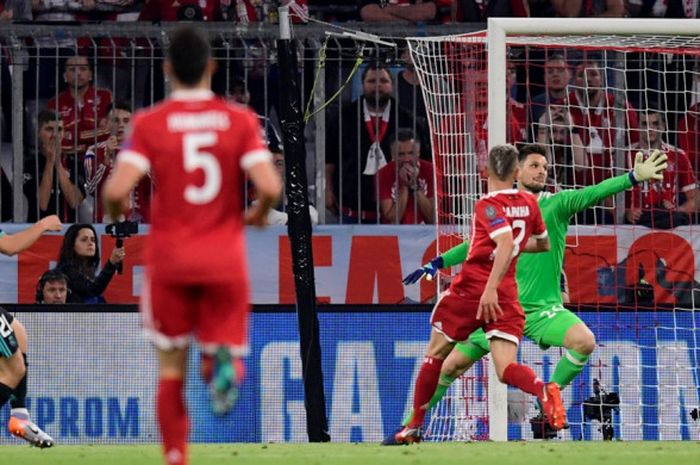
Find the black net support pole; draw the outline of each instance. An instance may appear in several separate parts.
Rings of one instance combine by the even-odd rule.
[[[326,410],[319,335],[319,325],[316,304],[315,283],[312,248],[312,231],[309,211],[308,188],[305,164],[306,153],[303,136],[304,128],[302,113],[303,106],[300,95],[296,48],[293,41],[288,39],[280,39],[277,44],[280,73],[279,113],[284,146],[288,224],[288,232],[291,248],[296,298],[296,310],[298,319],[304,390],[304,398],[307,420],[307,432],[310,442],[330,442]]]

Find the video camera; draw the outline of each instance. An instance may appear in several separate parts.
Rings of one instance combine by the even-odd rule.
[[[107,234],[109,234],[118,240],[130,237],[133,235],[138,233],[138,223],[130,221],[122,221],[106,225],[105,229]]]
[[[602,389],[598,379],[593,379],[593,385],[594,395],[582,402],[584,419],[588,421],[596,420],[601,423],[600,431],[602,432],[604,440],[612,440],[614,437],[614,430],[612,422],[613,411],[619,410],[620,399],[618,393],[614,392],[609,393]]]
[[[106,225],[105,230],[107,234],[109,234],[116,239],[116,247],[123,247],[123,240],[133,235],[138,233],[138,223],[126,220]],[[119,274],[124,273],[121,261],[116,267]]]

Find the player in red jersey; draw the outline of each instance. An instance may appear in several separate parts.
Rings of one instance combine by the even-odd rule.
[[[550,249],[547,233],[535,196],[512,188],[518,172],[518,152],[512,145],[499,145],[491,149],[487,164],[489,193],[476,203],[469,243],[473,244],[459,275],[435,305],[431,317],[432,330],[425,357],[416,381],[413,403],[414,413],[410,423],[395,434],[393,444],[407,444],[421,441],[421,430],[428,404],[436,388],[442,363],[457,342],[466,340],[472,331],[483,327],[488,340],[499,380],[536,396],[540,399],[555,429],[561,429],[565,423],[565,413],[558,388],[554,383],[544,384],[531,369],[516,362],[518,347],[525,321],[524,313],[518,301],[514,270],[518,255],[522,252],[542,252]]]
[[[250,224],[263,225],[269,208],[277,201],[281,191],[281,183],[264,142],[256,115],[243,107],[235,106],[215,97],[209,87],[215,66],[207,39],[193,26],[177,29],[172,35],[164,68],[174,90],[167,101],[135,115],[130,134],[103,191],[106,208],[112,218],[118,218],[128,206],[129,192],[149,171],[157,181],[151,211],[151,226],[145,247],[146,270],[141,301],[141,310],[145,328],[157,348],[160,365],[157,404],[157,417],[161,431],[167,465],[185,465],[188,418],[183,397],[183,385],[190,336],[195,336],[207,358],[202,361],[203,375],[209,379],[214,411],[223,414],[232,407],[242,370],[241,357],[247,354],[248,286],[244,242],[242,186],[245,172],[258,191],[258,202],[248,210],[246,220]]]

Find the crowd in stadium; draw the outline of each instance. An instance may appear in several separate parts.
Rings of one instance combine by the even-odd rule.
[[[669,169],[663,183],[638,189],[626,196],[625,205],[591,210],[578,218],[581,223],[630,223],[665,229],[693,222],[697,211],[700,134],[697,115],[700,76],[691,63],[679,83],[648,83],[655,96],[638,87],[624,95],[624,112],[617,111],[619,94],[608,90],[614,87],[605,54],[584,55],[565,50],[550,50],[537,56],[514,53],[507,72],[510,94],[508,136],[510,143],[539,142],[550,147],[551,183],[554,189],[591,185],[629,167],[615,155],[622,143],[627,152],[659,148],[669,153],[674,169]],[[66,222],[100,223],[106,219],[98,196],[135,110],[162,99],[165,94],[159,60],[137,66],[133,77],[125,42],[112,38],[108,45],[88,40],[27,44],[31,59],[25,73],[24,189],[27,223],[53,213]],[[315,171],[325,171],[325,223],[361,223],[428,224],[436,221],[432,159],[426,105],[406,45],[402,43],[392,59],[367,59],[339,100],[326,111],[325,148],[316,148],[307,133],[311,157],[325,150],[325,168],[317,164]],[[298,1],[292,10],[295,17],[311,16],[323,20],[357,19],[370,22],[482,21],[488,16],[697,16],[697,2],[675,1],[453,1],[385,1],[338,2],[335,10],[328,2]],[[181,2],[178,11],[152,0],[143,5],[129,1],[37,2],[0,0],[0,18],[13,20],[62,21],[133,19],[152,21],[177,19],[251,21],[276,21],[271,16],[279,2],[247,0],[231,2]],[[277,167],[283,172],[284,160],[276,110],[279,88],[279,75],[272,43],[247,42],[242,53],[224,65],[214,77],[213,90],[231,101],[251,106],[260,116],[270,148],[278,154]],[[486,71],[475,73],[472,83],[475,97],[473,119],[467,126],[482,171],[487,132]],[[0,129],[4,165],[11,166],[11,77],[5,56],[0,79],[3,95]],[[148,223],[153,181],[147,177],[132,194],[130,220]],[[6,166],[2,173],[2,221],[13,220],[12,183]],[[268,219],[271,224],[286,224],[284,200]],[[330,96],[343,80],[330,71],[325,84]],[[328,68],[344,78],[350,70],[329,62]],[[255,202],[255,191],[245,187],[247,202]],[[663,92],[672,94],[677,101],[669,103]],[[314,223],[317,217],[317,205],[311,209]],[[678,102],[678,93],[691,88]],[[356,14],[334,16],[332,11]]]
[[[325,21],[338,21],[357,20],[377,22],[403,21],[408,22],[449,22],[453,21],[472,22],[484,21],[488,16],[519,17],[653,17],[693,18],[699,14],[695,0],[451,0],[339,0],[331,1],[309,0],[294,0],[303,13]],[[288,4],[291,0],[216,0],[200,2],[191,0],[173,3],[156,0],[1,0],[0,5],[0,20],[74,21],[125,20],[158,21],[189,20],[251,22],[261,21],[276,22],[279,3]]]

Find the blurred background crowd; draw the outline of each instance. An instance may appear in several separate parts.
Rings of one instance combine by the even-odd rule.
[[[388,49],[337,38],[330,40],[317,33],[302,34],[308,20],[330,22],[358,29],[366,25],[386,28],[390,37],[401,27],[405,36],[431,33],[440,24],[452,24],[451,32],[481,30],[488,16],[694,18],[700,14],[697,0],[372,0],[323,2],[311,0],[146,0],[0,0],[0,17],[9,26],[0,31],[0,157],[2,222],[30,222],[55,213],[65,222],[101,223],[106,220],[98,195],[122,144],[133,112],[163,99],[168,89],[161,70],[163,42],[155,27],[145,33],[114,29],[114,25],[188,20],[210,22],[225,28],[210,33],[219,67],[212,84],[216,94],[256,111],[280,173],[284,174],[284,153],[277,114],[280,86],[273,34],[279,4],[289,5],[297,30],[301,32],[299,57],[304,97],[309,101],[312,87],[323,102],[340,89],[340,97],[308,123],[305,131],[313,222],[327,223],[434,224],[437,215],[435,197],[445,186],[435,186],[431,152],[440,150],[440,141],[430,136],[429,127],[442,124],[429,110],[405,40],[394,36],[397,47]],[[668,152],[672,162],[664,182],[642,187],[577,219],[584,224],[627,223],[668,229],[696,221],[700,164],[700,69],[696,54],[682,52],[671,59],[661,48],[649,51],[589,50],[579,47],[542,48],[512,47],[508,67],[508,140],[513,143],[539,142],[549,146],[552,190],[594,184],[629,168],[630,153],[658,149]],[[482,161],[486,152],[488,100],[484,50],[449,59],[463,62],[465,76],[459,91],[472,96],[462,130],[467,132],[471,151]],[[158,181],[148,178],[132,193],[130,220],[148,224],[151,197]],[[287,223],[284,200],[268,220],[273,224]],[[319,56],[323,55],[323,85],[317,87]],[[255,191],[242,185],[246,202],[255,202]],[[29,33],[20,29],[25,22],[46,28]],[[83,24],[84,34],[67,33],[73,24]],[[223,22],[236,23],[235,33],[228,34]],[[364,61],[355,71],[358,57]]]

